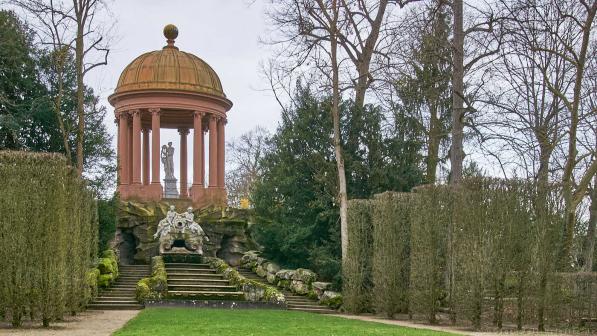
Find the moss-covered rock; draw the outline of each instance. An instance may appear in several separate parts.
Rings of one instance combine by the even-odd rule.
[[[237,270],[231,267],[225,262],[218,258],[206,258],[206,261],[214,268],[223,275],[225,279],[229,280],[232,285],[236,286],[238,290],[244,292],[246,299],[250,301],[264,301],[276,303],[285,303],[285,296],[276,288],[253,280],[248,279],[240,274]]]
[[[284,270],[281,270],[276,273],[276,278],[277,276],[278,280],[292,280],[293,276],[295,272],[294,270],[282,269]]]
[[[288,280],[282,279],[277,282],[277,286],[281,288],[288,289],[290,289],[291,281],[292,280]]]
[[[115,270],[113,265],[110,259],[108,258],[100,258],[99,261],[98,268],[100,272],[100,274],[111,274],[115,273]]]
[[[301,295],[305,295],[309,293],[310,288],[308,284],[302,281],[296,280],[291,280],[290,289],[292,291],[297,294]]]
[[[276,275],[272,273],[267,273],[266,278],[267,282],[271,284],[276,284]]]
[[[164,261],[162,257],[158,256],[153,258],[152,259],[152,273],[151,277],[141,279],[137,284],[136,289],[136,297],[138,301],[143,302],[148,299],[157,300],[167,297],[167,291],[168,287],[167,282],[167,274]]]
[[[100,274],[97,279],[97,283],[99,287],[107,288],[108,287],[113,283],[115,279],[113,275],[114,274]]]
[[[331,289],[332,287],[332,283],[326,282],[314,282],[311,284],[313,292],[317,295],[317,299],[319,299],[323,296],[324,292]]]
[[[328,306],[334,309],[338,309],[342,304],[343,300],[341,294],[333,291],[325,291],[321,299],[320,298],[320,303]]]
[[[143,302],[150,297],[151,291],[149,283],[149,278],[143,278],[137,283],[135,292],[137,301],[142,302]]]
[[[300,268],[296,270],[292,276],[292,280],[300,281],[308,285],[309,285],[316,280],[317,276],[314,272],[308,269],[304,269]]]
[[[258,265],[256,268],[255,273],[259,276],[263,278],[267,276],[268,272],[267,271],[263,266],[264,265]]]

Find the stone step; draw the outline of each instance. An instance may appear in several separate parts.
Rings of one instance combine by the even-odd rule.
[[[212,269],[204,269],[184,268],[172,268],[166,267],[166,272],[169,273],[185,273],[206,274],[212,274],[217,273],[217,271]]]
[[[181,290],[173,291],[169,290],[168,295],[175,298],[180,297],[216,297],[227,298],[244,299],[244,292],[236,292],[214,291],[195,291]]]
[[[295,311],[309,312],[313,313],[326,314],[335,314],[338,312],[337,311],[329,309],[323,308],[294,308],[288,307],[288,310]]]
[[[173,279],[193,279],[197,278],[204,279],[223,279],[223,276],[220,274],[199,274],[185,273],[171,272],[167,272],[168,280]]]
[[[316,301],[312,300],[305,300],[289,299],[287,298],[286,300],[287,304],[313,304],[318,305],[320,304]]]
[[[106,304],[138,304],[138,302],[133,298],[97,298],[91,303],[94,304],[99,304],[97,303]]]
[[[102,303],[99,303],[95,304],[91,304],[86,307],[90,310],[139,310],[144,308],[144,306],[140,304],[118,304]]]
[[[211,266],[208,264],[202,264],[184,263],[166,263],[166,268],[185,268],[204,269],[211,269]]]
[[[130,290],[134,291],[136,290],[136,286],[134,285],[114,285],[111,287],[109,288],[120,290]]]
[[[168,284],[168,290],[171,291],[211,291],[232,292],[236,292],[236,286],[224,285],[202,285],[198,284],[188,285],[174,285]]]
[[[195,285],[193,284],[202,285],[225,285],[229,284],[229,281],[224,279],[200,279],[196,278],[192,279],[174,279],[170,278],[167,280],[168,284],[177,285]]]
[[[135,296],[135,292],[131,292],[127,293],[105,293],[98,295],[98,298],[125,298],[123,297],[130,298],[134,298]]]
[[[326,306],[322,306],[316,303],[308,303],[296,304],[287,302],[287,306],[289,307],[296,308],[310,308],[323,309],[327,309],[327,307]]]

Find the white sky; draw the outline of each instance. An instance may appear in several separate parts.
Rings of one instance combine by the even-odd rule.
[[[271,92],[267,90],[267,83],[259,72],[259,64],[268,57],[268,49],[257,41],[265,32],[265,17],[262,1],[257,1],[249,6],[246,0],[168,0],[115,0],[108,2],[108,6],[116,23],[113,31],[115,36],[112,44],[107,66],[91,70],[86,79],[86,84],[92,86],[109,111],[105,122],[114,139],[113,144],[115,149],[116,131],[113,109],[106,99],[114,89],[122,70],[135,58],[145,52],[160,49],[166,44],[162,31],[164,26],[169,23],[175,24],[180,31],[175,43],[181,50],[195,54],[207,62],[220,77],[225,93],[234,105],[228,113],[228,122],[226,130],[227,141],[259,125],[274,131],[279,119],[280,109]],[[176,149],[175,164],[175,177],[179,177],[178,159],[179,135],[175,130],[162,130],[161,143],[173,142]],[[189,164],[191,164],[192,141],[189,137]],[[189,182],[192,181],[192,170],[189,165]]]

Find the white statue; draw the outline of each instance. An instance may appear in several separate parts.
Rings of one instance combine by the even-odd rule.
[[[170,206],[165,218],[159,222],[154,238],[159,238],[160,245],[159,246],[160,253],[170,252],[198,254],[203,255],[203,239],[210,241],[199,224],[194,221],[193,209],[190,206],[185,213],[177,213],[174,206]],[[174,242],[184,240],[184,247],[173,248]]]
[[[174,220],[177,214],[175,210],[175,206],[171,205],[168,212],[167,213],[165,218],[159,222],[158,227],[155,234],[154,233],[154,238],[160,237],[168,234],[173,227],[174,225]]]
[[[172,146],[172,142],[168,142],[168,146],[164,145],[162,146],[161,151],[161,160],[164,166],[165,175],[166,179],[169,179],[174,178],[174,168],[173,161],[174,151],[174,147]]]
[[[205,234],[205,233],[199,224],[194,221],[194,216],[192,207],[189,207],[186,214],[185,214],[187,221],[187,226],[189,230],[193,233],[204,237],[206,241],[209,241],[209,239]]]

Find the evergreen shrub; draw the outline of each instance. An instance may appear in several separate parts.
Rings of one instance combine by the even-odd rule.
[[[76,313],[84,308],[91,296],[88,273],[97,255],[97,208],[92,194],[73,169],[67,166],[64,157],[58,154],[0,151],[0,179],[2,186],[0,197],[0,266],[0,311],[12,321],[13,326],[19,326],[24,315],[41,320],[44,326],[68,313]]]

